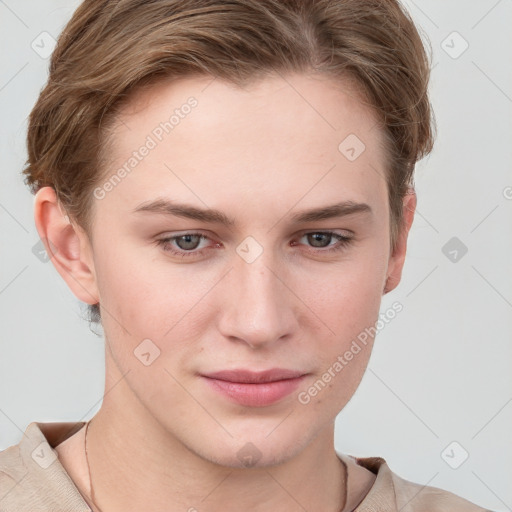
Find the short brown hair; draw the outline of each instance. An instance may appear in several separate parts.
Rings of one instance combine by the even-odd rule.
[[[90,235],[90,215],[94,189],[107,171],[105,153],[109,123],[135,90],[161,80],[198,75],[211,75],[241,86],[272,72],[320,72],[335,79],[345,77],[354,80],[381,120],[388,146],[389,161],[386,176],[390,209],[390,236],[393,249],[403,222],[402,201],[409,187],[413,187],[413,172],[416,161],[431,151],[434,137],[434,120],[427,92],[430,63],[418,31],[406,10],[395,0],[84,0],[62,32],[51,58],[48,81],[30,115],[27,137],[28,157],[23,173],[33,194],[43,186],[52,186],[68,215]],[[91,321],[100,322],[99,308],[97,304],[88,307]]]

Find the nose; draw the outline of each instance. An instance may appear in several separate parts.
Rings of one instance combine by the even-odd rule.
[[[248,263],[240,258],[234,262],[234,266],[225,278],[223,304],[225,305],[220,313],[219,330],[226,339],[235,340],[245,343],[253,349],[261,349],[293,336],[297,329],[300,302],[291,290],[289,271],[283,270],[284,265],[278,265],[274,259],[265,256],[265,252],[255,261]]]

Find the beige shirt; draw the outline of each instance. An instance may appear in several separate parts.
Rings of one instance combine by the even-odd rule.
[[[28,425],[20,442],[0,452],[0,512],[90,512],[90,508],[57,457],[55,447],[82,428],[86,422],[69,422],[49,423],[33,422]],[[383,458],[377,457],[358,458],[336,452],[340,458],[347,463],[348,458],[367,469],[376,475],[375,481],[367,494],[357,507],[354,512],[490,512],[450,492],[433,487],[423,486],[403,479],[392,472]]]

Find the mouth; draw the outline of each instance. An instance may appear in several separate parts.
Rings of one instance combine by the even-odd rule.
[[[306,377],[307,373],[293,370],[277,368],[260,372],[239,369],[222,371],[208,374],[201,376],[211,388],[228,399],[241,405],[253,407],[263,407],[276,403],[296,390]]]

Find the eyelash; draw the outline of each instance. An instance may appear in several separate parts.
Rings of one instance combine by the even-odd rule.
[[[162,247],[165,251],[182,258],[188,258],[197,256],[202,254],[206,249],[186,251],[180,250],[170,249],[170,242],[188,235],[196,236],[200,236],[202,240],[210,238],[203,233],[199,232],[188,232],[182,234],[157,240],[157,245]],[[329,249],[319,248],[316,252],[314,247],[312,252],[323,253],[334,253],[345,249],[352,243],[353,238],[338,234],[332,231],[311,231],[302,233],[301,238],[309,234],[317,234],[330,235],[338,239],[338,244]]]

